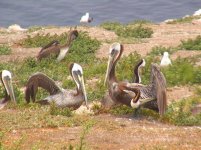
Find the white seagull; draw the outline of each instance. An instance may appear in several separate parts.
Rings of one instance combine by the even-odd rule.
[[[163,56],[161,60],[160,66],[167,66],[172,64],[170,58],[169,57],[169,53],[168,52],[164,52]]]
[[[92,22],[93,18],[91,17],[89,17],[89,13],[87,12],[86,14],[81,17],[80,22],[81,23],[88,23]]]

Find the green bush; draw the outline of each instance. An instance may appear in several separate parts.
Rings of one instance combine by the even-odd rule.
[[[196,115],[194,115],[191,113],[191,109],[197,104],[201,102],[200,96],[195,98],[185,99],[176,102],[170,103],[172,104],[168,106],[168,109],[165,115],[162,120],[172,123],[176,125],[186,125],[190,126],[197,125],[201,125],[201,113]]]
[[[64,44],[67,40],[67,33],[64,33],[60,35],[54,34],[55,35],[50,35],[49,33],[45,35],[41,34],[38,33],[38,34],[32,37],[33,36],[28,35],[26,39],[25,39],[21,42],[22,46],[26,47],[27,48],[38,47],[42,47],[46,45],[52,41],[54,40],[58,40],[61,44]]]
[[[161,55],[163,55],[164,52],[168,52],[170,54],[175,53],[173,52],[177,51],[178,48],[174,48],[168,47],[168,48],[161,46],[154,46],[149,54],[150,55],[156,56]]]
[[[119,23],[113,22],[107,22],[100,25],[100,26],[107,30],[111,30],[115,32],[118,36],[122,37],[126,37],[143,38],[150,38],[152,36],[153,32],[153,30],[151,28],[147,27],[143,27],[143,25],[141,24],[136,24],[135,26],[123,25]]]
[[[0,55],[9,55],[11,52],[11,48],[7,45],[0,45]]]
[[[185,41],[180,41],[183,43],[179,46],[182,48],[188,50],[201,50],[201,36],[200,35],[198,36],[194,39],[189,39]]]

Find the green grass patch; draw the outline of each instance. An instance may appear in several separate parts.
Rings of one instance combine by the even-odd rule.
[[[136,24],[133,26],[125,25],[115,22],[106,22],[100,25],[100,26],[105,29],[108,30],[114,31],[118,36],[122,37],[126,37],[143,38],[150,38],[152,36],[153,32],[153,30],[152,29],[148,27],[144,27],[143,24]]]
[[[190,23],[193,21],[191,20],[198,19],[201,17],[201,16],[187,16],[189,17],[178,18],[180,19],[175,19],[172,21],[167,22],[167,24],[171,24],[184,23]]]
[[[50,114],[53,115],[60,115],[70,117],[73,115],[71,109],[69,108],[58,108],[53,102],[50,106]]]
[[[194,62],[192,60],[188,59],[181,59],[179,58],[174,61],[171,66],[161,69],[164,74],[166,78],[169,87],[170,86],[181,85],[192,84],[196,84],[201,83],[200,67],[195,67]]]
[[[132,114],[134,112],[134,108],[133,110],[132,108],[125,105],[119,105],[121,106],[116,106],[110,110],[108,111],[112,114],[117,115],[121,115]]]
[[[185,99],[175,102],[174,102],[170,105],[169,106],[167,111],[165,115],[162,120],[165,121],[169,122],[176,125],[181,125],[190,126],[197,125],[201,125],[201,113],[194,115],[193,115],[191,111],[193,107],[194,106],[199,103],[201,103],[201,98],[199,97],[194,97],[196,98]]]
[[[7,45],[0,45],[0,55],[9,55],[11,52],[11,48]]]
[[[135,20],[133,21],[128,23],[128,25],[132,25],[141,24],[151,24],[152,22],[148,20]]]
[[[28,28],[28,31],[29,33],[34,32],[40,30],[42,30],[44,28],[40,26],[32,26]]]
[[[183,41],[185,40],[181,41],[181,43],[180,47],[186,50],[201,50],[201,36],[198,36],[194,39],[189,39],[185,41]]]
[[[42,47],[46,45],[52,41],[54,40],[58,40],[61,44],[64,44],[67,40],[67,33],[64,33],[60,35],[55,34],[53,35],[48,34],[50,33],[43,35],[45,34],[39,34],[38,32],[38,34],[32,37],[33,36],[28,35],[27,38],[22,41],[21,40],[21,44],[22,46],[27,48]]]
[[[169,52],[167,53],[172,54],[178,50],[178,48],[176,47],[166,47],[160,46],[156,46],[154,47],[153,47],[151,51],[148,55],[155,56],[163,55],[164,52]]]

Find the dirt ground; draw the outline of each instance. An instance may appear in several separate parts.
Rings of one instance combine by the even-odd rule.
[[[95,116],[90,116],[90,118],[96,120],[98,123],[90,129],[85,139],[87,149],[113,150],[142,149],[153,149],[157,150],[162,149],[187,149],[201,149],[201,127],[181,127],[165,124],[151,120],[143,119],[136,119],[131,116],[115,116],[107,114],[103,114]],[[59,149],[57,148],[63,149],[67,148],[69,144],[75,145],[74,144],[79,143],[80,135],[82,131],[82,126],[76,127],[41,128],[23,129],[13,129],[7,132],[3,142],[7,146],[12,145],[14,141],[18,141],[21,137],[26,136],[26,141],[22,141],[20,149],[34,149],[33,145],[39,145],[40,148],[34,148],[37,149]],[[124,48],[125,50],[123,55],[127,55],[135,51],[143,56],[144,56],[151,51],[152,47],[162,45],[167,47],[171,46],[173,47],[179,45],[181,40],[185,40],[190,38],[194,38],[198,35],[201,35],[201,25],[193,23],[177,24],[172,25],[170,24],[162,23],[150,26],[154,31],[153,37],[142,41],[142,42],[131,44],[124,44]],[[18,43],[28,35],[33,36],[38,33],[49,33],[53,34],[55,33],[60,34],[69,30],[68,26],[58,28],[44,29],[30,33],[24,33],[20,32],[16,33],[0,34],[0,44],[9,44],[12,49],[11,55],[0,55],[0,62],[5,62],[17,60],[20,61],[28,57],[35,57],[41,48],[22,48]],[[113,32],[105,30],[99,27],[78,27],[78,30],[87,31],[91,37],[96,38],[102,42],[101,47],[96,54],[98,58],[102,58],[107,57],[109,45],[111,44],[104,42],[106,40],[113,40],[117,39],[117,35]],[[186,98],[193,95],[193,91],[191,87],[175,87],[167,89],[169,102],[179,99]],[[201,53],[194,51],[186,51],[180,50],[169,57],[173,60],[179,57],[188,57],[197,55]],[[2,28],[1,27],[0,32],[6,32],[6,29]],[[64,145],[62,147],[57,145]]]

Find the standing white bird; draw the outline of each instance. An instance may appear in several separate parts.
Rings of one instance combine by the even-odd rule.
[[[164,52],[163,56],[161,60],[160,66],[167,66],[172,64],[170,58],[169,57],[169,53],[168,52]]]
[[[93,21],[93,18],[89,16],[89,15],[88,11],[86,14],[81,17],[80,22],[81,23],[89,23]]]

